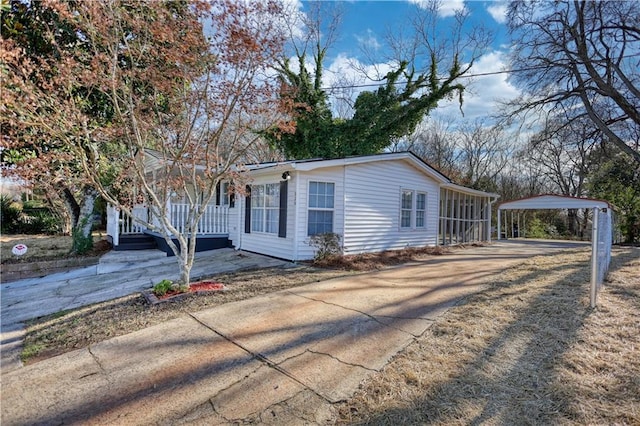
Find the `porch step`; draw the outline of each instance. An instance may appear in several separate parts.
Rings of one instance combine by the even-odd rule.
[[[154,238],[152,236],[145,234],[131,234],[127,235],[121,235],[119,239],[119,245],[115,247],[115,251],[143,250],[156,249],[158,248]]]

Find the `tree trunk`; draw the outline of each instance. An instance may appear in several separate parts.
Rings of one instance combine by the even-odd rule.
[[[92,226],[93,226],[92,215],[95,203],[98,193],[96,190],[90,187],[85,187],[83,194],[83,201],[78,211],[78,217],[77,222],[74,227],[72,251],[75,253],[82,254],[90,250],[93,246],[93,239],[91,234]]]

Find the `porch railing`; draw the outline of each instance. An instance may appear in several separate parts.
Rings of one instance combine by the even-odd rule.
[[[143,233],[147,228],[134,220],[134,216],[145,222],[151,221],[147,207],[141,205],[133,207],[131,216],[110,206],[108,210],[107,228],[112,230],[107,233],[121,235]],[[228,234],[228,206],[206,205],[204,214],[200,219],[196,230],[197,234]],[[169,209],[170,221],[172,225],[181,233],[185,231],[189,210],[189,204],[171,204]],[[117,236],[114,237],[115,245],[117,245]]]
[[[205,211],[198,223],[197,234],[224,234],[228,233],[228,206],[210,205],[205,205]],[[180,233],[184,232],[186,223],[188,219],[189,209],[189,204],[172,204],[170,209],[171,223]]]

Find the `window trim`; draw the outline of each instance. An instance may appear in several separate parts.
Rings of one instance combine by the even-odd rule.
[[[250,186],[251,190],[251,212],[250,233],[273,235],[278,236],[279,232],[280,204],[280,183],[266,182],[268,183],[257,184],[253,184]],[[275,228],[272,232],[267,230],[268,229],[267,222],[267,211],[277,211],[277,219],[275,222]],[[267,186],[272,186],[277,192],[277,199],[273,206],[267,206]],[[261,226],[261,230],[254,229],[255,210],[262,210]],[[256,206],[256,187],[263,187],[263,206]]]
[[[425,191],[402,187],[400,188],[399,207],[399,221],[398,226],[400,231],[423,230],[427,230],[427,215],[428,193]],[[403,204],[403,198],[406,192],[411,194],[411,208],[405,208]],[[403,226],[403,214],[408,211],[409,213],[409,226]],[[424,195],[424,209],[418,209],[418,198],[420,195]],[[423,212],[423,225],[419,226],[417,224],[417,218],[418,212]]]
[[[307,209],[306,219],[307,223],[306,230],[307,238],[317,234],[309,234],[309,227],[310,223],[309,220],[311,211],[316,211],[331,212],[331,230],[327,232],[335,232],[335,217],[336,195],[336,183],[333,181],[309,180],[307,183],[307,201],[306,205]],[[329,208],[325,207],[310,207],[311,199],[311,183],[316,183],[329,184],[333,185],[333,192],[332,196],[333,200],[333,207]]]

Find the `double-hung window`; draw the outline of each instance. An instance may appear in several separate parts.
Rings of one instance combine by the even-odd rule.
[[[257,232],[272,233],[277,234],[279,227],[279,215],[280,203],[279,199],[280,191],[280,186],[277,182],[273,184],[255,185],[251,185],[251,232]]]
[[[309,185],[308,210],[308,236],[319,234],[333,232],[334,203],[335,195],[335,184],[328,182],[317,182],[311,181]]]
[[[426,228],[426,193],[408,189],[401,189],[400,228],[403,229],[409,229]]]
[[[223,182],[220,186],[221,190],[220,197],[220,205],[229,205],[230,203],[230,195],[229,191],[230,187],[230,183],[228,182]]]

